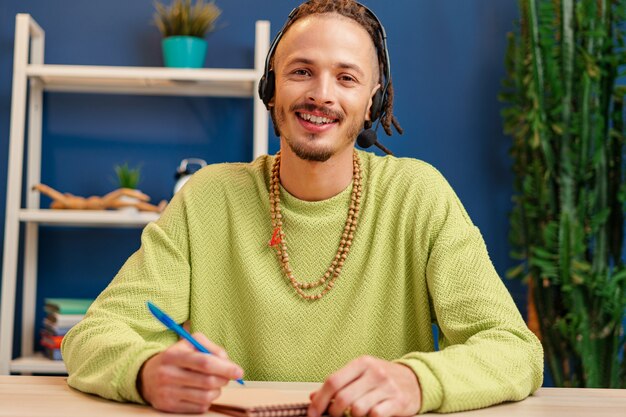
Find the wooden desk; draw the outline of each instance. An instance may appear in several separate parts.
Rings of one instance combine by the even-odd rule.
[[[146,406],[118,403],[102,399],[98,397],[81,393],[67,386],[66,377],[0,376],[0,416],[21,417],[85,417],[112,416],[117,417],[162,416],[174,417],[183,415],[160,413]],[[519,417],[536,417],[540,416],[559,417],[622,417],[626,412],[626,390],[592,389],[570,389],[542,388],[534,395],[521,402],[503,404],[484,409],[454,414],[455,417],[490,417],[494,416]],[[284,389],[314,390],[319,384],[291,383],[245,382],[249,386]],[[221,414],[210,412],[203,416],[224,417]]]

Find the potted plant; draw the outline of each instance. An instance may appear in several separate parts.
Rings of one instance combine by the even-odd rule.
[[[155,3],[156,11],[154,15],[154,21],[163,36],[162,47],[165,66],[170,67],[199,68],[203,67],[206,53],[207,45],[205,38],[206,34],[215,30],[215,23],[222,12],[214,2],[205,3],[204,0],[198,0],[192,5],[191,0],[174,0],[169,8],[158,2]]]
[[[125,188],[136,189],[141,179],[141,167],[131,168],[126,161],[123,165],[116,165],[114,168],[116,175],[119,188]]]
[[[554,384],[558,386],[626,388],[626,364],[624,328],[624,314],[626,306],[626,269],[623,250],[625,224],[626,180],[624,174],[626,127],[624,72],[626,61],[626,0],[520,0],[520,20],[516,33],[509,34],[509,46],[506,59],[507,73],[501,98],[510,105],[503,112],[505,132],[513,137],[511,152],[515,176],[513,210],[510,217],[513,254],[521,261],[507,275],[523,279],[529,286],[529,317],[534,315]]]
[[[119,188],[137,189],[141,179],[141,167],[139,166],[133,168],[126,162],[123,164],[114,166],[114,170],[117,178],[117,184]],[[134,203],[141,201],[135,197],[127,196],[122,196],[118,199],[123,202]],[[128,211],[139,211],[134,207],[130,206],[120,208],[121,210]]]

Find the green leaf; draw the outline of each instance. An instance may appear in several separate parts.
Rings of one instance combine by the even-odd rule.
[[[158,2],[155,2],[155,9],[154,20],[155,24],[164,37],[175,36],[190,36],[202,38],[216,29],[215,23],[221,14],[221,10],[213,1],[206,3],[202,0],[198,0],[192,5],[190,0],[174,0],[169,8]]]

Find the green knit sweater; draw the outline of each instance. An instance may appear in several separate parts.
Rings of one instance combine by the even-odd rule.
[[[269,213],[269,175],[273,157],[263,156],[248,164],[218,164],[202,169],[178,192],[158,221],[148,224],[142,233],[141,248],[133,254],[88,311],[85,319],[71,330],[63,340],[62,351],[70,375],[68,381],[75,388],[115,400],[143,402],[136,389],[136,375],[143,362],[178,339],[151,316],[144,302],[150,299],[180,323],[190,320],[192,330],[201,332],[226,349],[230,357],[245,370],[245,380],[320,381],[358,356],[366,354],[407,364],[418,376],[424,396],[421,411],[451,412],[525,398],[542,384],[543,356],[540,343],[527,328],[489,258],[481,234],[472,223],[449,185],[435,169],[423,162],[360,152],[364,186],[359,221],[351,250],[333,289],[319,301],[301,300],[283,274],[274,250],[267,245],[273,233]],[[347,215],[351,186],[333,198],[317,202],[301,201],[281,189],[281,205],[293,274],[301,281],[315,281],[324,273],[336,252]],[[439,352],[434,349],[432,322],[440,328]]]

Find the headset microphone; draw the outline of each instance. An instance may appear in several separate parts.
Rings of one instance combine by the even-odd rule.
[[[384,152],[389,155],[394,155],[391,151],[379,142],[378,143],[377,135],[376,131],[370,128],[364,130],[358,135],[357,140],[357,144],[362,148],[368,148],[374,145],[380,149]]]

